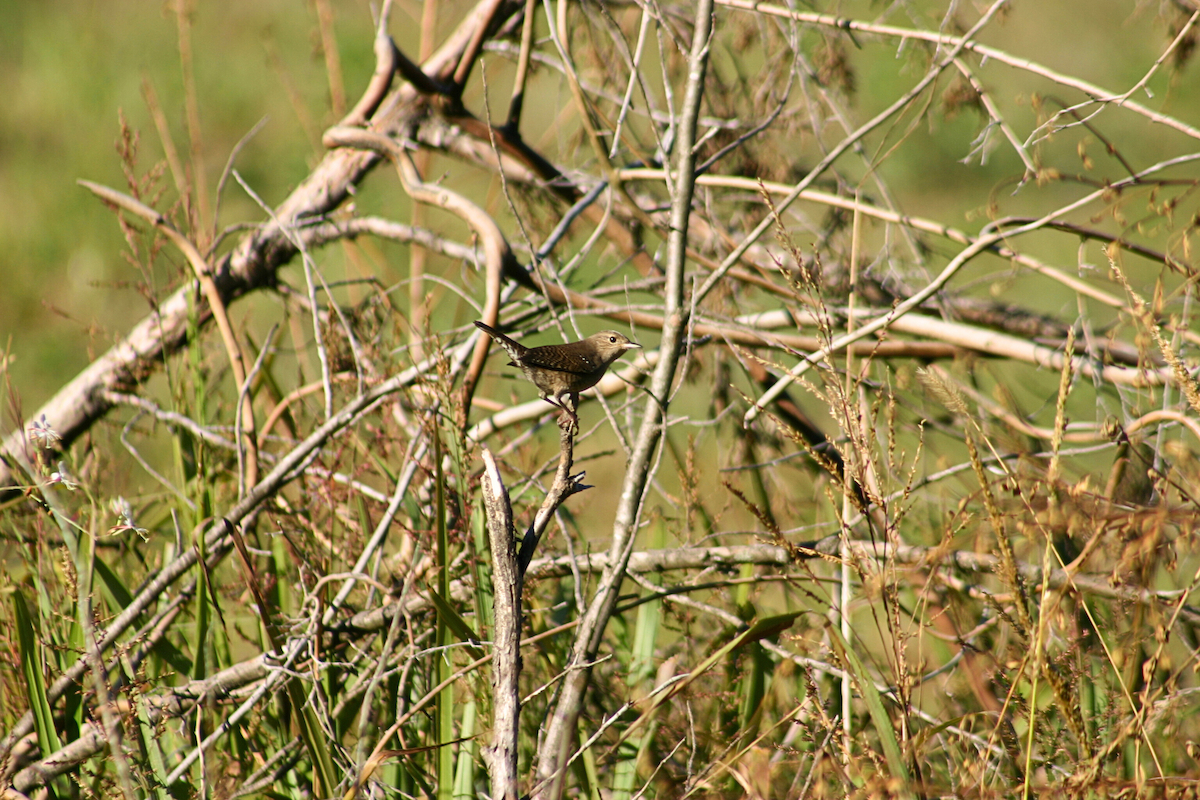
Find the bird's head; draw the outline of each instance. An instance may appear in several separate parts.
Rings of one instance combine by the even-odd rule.
[[[607,365],[615,361],[626,351],[632,349],[640,349],[641,345],[634,342],[621,333],[609,330],[599,332],[588,337],[587,341],[593,344],[603,363]]]

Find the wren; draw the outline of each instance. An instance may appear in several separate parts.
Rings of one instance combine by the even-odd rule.
[[[575,410],[580,392],[592,387],[601,380],[610,365],[628,350],[642,347],[619,332],[608,330],[602,331],[577,342],[529,348],[480,321],[473,323],[503,347],[512,359],[509,364],[520,368],[523,373],[538,388],[540,398],[565,411],[572,425],[577,425],[578,419]],[[569,397],[570,405],[565,402]]]

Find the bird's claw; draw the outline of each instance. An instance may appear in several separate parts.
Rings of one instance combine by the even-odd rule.
[[[577,414],[565,408],[564,412],[559,415],[558,420],[559,427],[570,434],[574,434],[578,432],[579,426],[579,422]]]

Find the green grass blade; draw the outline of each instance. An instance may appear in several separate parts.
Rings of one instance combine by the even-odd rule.
[[[638,605],[628,672],[629,685],[635,696],[644,697],[653,689],[652,683],[655,672],[655,656],[662,620],[662,600],[655,600]],[[612,785],[612,798],[616,800],[632,797],[637,779],[639,762],[652,745],[656,726],[652,723],[641,736],[635,736],[616,750],[618,759],[614,769]],[[661,519],[655,526],[651,546],[657,548],[663,547],[666,540],[666,525]]]
[[[762,702],[765,696],[771,664],[764,647],[756,643],[750,646],[746,666],[741,670],[739,682],[741,686],[741,700],[738,731],[744,736],[753,736],[758,727],[757,721]]]
[[[476,732],[477,704],[472,699],[464,707],[460,733],[467,741],[463,742],[458,752],[453,791],[453,800],[470,800],[476,797],[475,788],[476,761],[478,754],[478,745],[473,738]]]
[[[146,783],[149,787],[148,795],[159,800],[170,800],[170,796],[165,787],[164,780],[170,772],[163,758],[163,750],[160,731],[150,718],[147,704],[143,695],[135,693],[131,698],[136,717],[139,744],[142,752],[149,765],[149,775]],[[125,670],[127,678],[131,677],[128,660],[122,657],[122,666]]]
[[[99,578],[99,584],[109,603],[110,607],[114,613],[127,607],[132,600],[132,596],[128,589],[120,579],[104,561],[97,558],[94,562],[95,575]]]
[[[45,755],[57,752],[62,746],[54,725],[53,713],[47,697],[43,671],[44,667],[35,627],[22,594],[18,590],[12,594],[22,669],[26,682],[27,695],[40,748]]]
[[[479,636],[469,623],[437,591],[430,591],[430,598],[437,610],[440,618],[444,620],[449,629],[461,642],[468,645],[467,650],[471,655],[472,660],[484,657],[484,649],[472,643],[481,641]]]
[[[847,668],[867,706],[869,715],[880,739],[889,768],[893,776],[908,784],[910,776],[890,719],[883,705],[881,696],[858,656],[848,645],[834,626],[827,626],[833,640],[837,642]]]

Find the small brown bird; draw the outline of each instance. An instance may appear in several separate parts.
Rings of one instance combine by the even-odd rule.
[[[537,386],[541,398],[565,411],[574,425],[578,422],[574,409],[578,401],[578,394],[599,382],[611,364],[628,350],[642,347],[619,332],[608,330],[599,332],[577,342],[528,348],[482,322],[476,321],[475,325],[490,336],[506,350],[512,359],[509,364],[520,368],[526,377]],[[571,402],[569,407],[564,401],[568,396]]]

